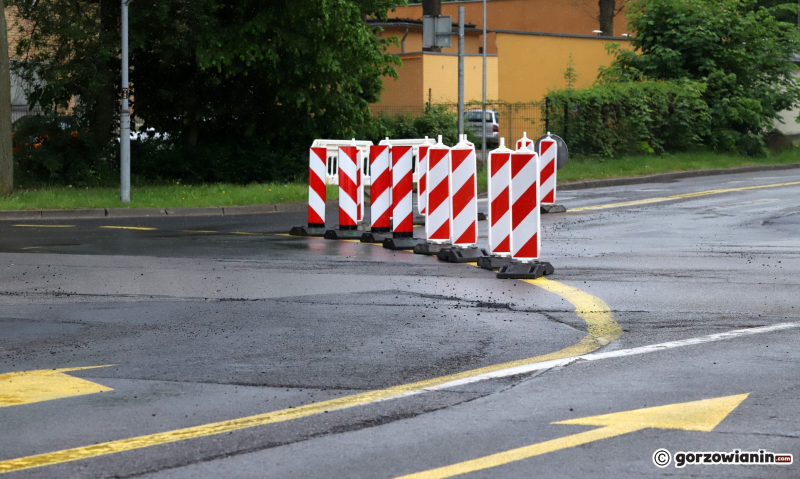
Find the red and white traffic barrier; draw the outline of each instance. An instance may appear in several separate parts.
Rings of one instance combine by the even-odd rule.
[[[412,146],[392,146],[391,153],[392,200],[393,204],[392,211],[393,237],[397,238],[412,237],[413,233],[412,192],[413,188],[412,169]]]
[[[541,166],[540,175],[541,205],[551,205],[555,204],[556,198],[556,184],[557,168],[556,162],[558,146],[556,140],[552,138],[548,132],[547,137],[542,139],[539,143],[539,154]]]
[[[511,222],[510,245],[511,255],[516,261],[529,262],[539,259],[541,240],[540,229],[540,197],[538,189],[539,179],[539,162],[538,155],[533,151],[523,147],[510,155],[510,204]]]
[[[358,214],[359,206],[358,202],[360,169],[358,166],[362,159],[362,155],[355,143],[353,142],[352,146],[339,147],[338,160],[339,200],[339,230],[357,230]]]
[[[504,138],[500,138],[500,147],[489,153],[487,168],[490,176],[488,183],[489,217],[489,252],[494,255],[506,257],[511,255],[510,240],[511,226],[509,189],[511,176],[510,161],[512,150],[505,147]]]
[[[450,241],[449,169],[450,157],[450,148],[442,143],[442,137],[440,134],[437,144],[428,149],[427,194],[427,209],[428,215],[425,228],[428,241],[438,244],[446,243]]]
[[[312,148],[310,150],[309,179],[309,193],[308,228],[325,228],[325,222],[326,184],[326,148]]]
[[[516,150],[520,150],[524,147],[532,151],[536,150],[534,149],[535,142],[527,137],[527,132],[523,132],[523,137],[516,142]]]
[[[427,181],[428,159],[428,152],[431,146],[427,144],[422,144],[418,150],[417,175],[417,188],[418,210],[421,216],[427,216]],[[426,136],[425,141],[429,140]]]
[[[476,155],[474,145],[469,145],[464,134],[460,143],[452,148],[450,152],[450,202],[451,238],[453,246],[474,246],[477,241],[477,194]]]
[[[363,165],[363,155],[359,149],[357,163],[357,176],[356,174],[357,182],[357,223],[359,223],[363,220],[364,212],[364,172],[362,171]]]
[[[390,145],[369,146],[370,148],[371,197],[370,215],[371,217],[371,231],[375,233],[388,232],[391,230],[391,214],[392,200],[390,158]]]

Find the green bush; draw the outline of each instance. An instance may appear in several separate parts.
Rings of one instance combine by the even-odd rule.
[[[119,180],[118,162],[112,145],[99,146],[93,143],[85,130],[75,125],[74,118],[66,116],[34,116],[18,120],[14,126],[13,144],[15,184],[21,187],[47,185],[103,186],[110,185]]]
[[[644,81],[640,82],[599,84],[589,88],[578,90],[562,90],[549,93],[545,114],[549,121],[550,131],[563,136],[572,152],[580,155],[610,157],[628,154],[645,153],[656,153],[684,150],[700,143],[709,130],[710,118],[707,105],[703,100],[704,85],[698,82],[686,81],[674,81],[666,82]]]

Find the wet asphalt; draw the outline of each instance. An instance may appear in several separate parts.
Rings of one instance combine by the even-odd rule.
[[[305,223],[305,214],[69,220],[0,221],[0,372],[108,365],[69,374],[99,383],[113,391],[0,408],[0,469],[2,461],[275,411],[550,353],[575,344],[586,336],[587,324],[563,297],[522,281],[496,279],[491,272],[368,244],[283,236],[291,227]],[[697,466],[656,468],[651,460],[654,450],[763,450],[800,455],[800,328],[792,328],[624,357],[577,363],[215,435],[8,473],[11,477],[397,477],[586,431],[593,427],[550,424],[562,420],[749,392],[749,397],[711,432],[648,429],[469,473],[462,477],[799,477],[800,466]],[[543,256],[557,269],[551,278],[605,301],[623,334],[599,351],[610,352],[736,330],[800,322],[800,184],[541,217]],[[572,209],[705,191],[800,181],[800,169],[562,192],[558,202]],[[485,243],[486,221],[479,223]]]

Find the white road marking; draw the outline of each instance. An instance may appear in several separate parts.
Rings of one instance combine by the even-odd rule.
[[[767,326],[735,330],[727,332],[692,338],[615,351],[593,353],[561,359],[514,367],[456,380],[409,393],[406,395],[412,395],[427,391],[441,390],[490,379],[513,376],[562,366],[581,361],[593,361],[644,354],[682,347],[702,344],[752,335],[800,327],[800,321]]]

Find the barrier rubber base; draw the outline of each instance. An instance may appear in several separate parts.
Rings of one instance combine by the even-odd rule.
[[[419,215],[415,215],[412,221],[414,226],[424,226],[426,220],[425,216]]]
[[[360,240],[363,243],[383,243],[387,238],[391,237],[391,232],[381,233],[366,232],[361,235]]]
[[[455,263],[472,263],[476,262],[480,259],[489,255],[488,251],[485,248],[473,247],[462,248],[458,247],[450,247],[440,250],[436,255],[439,260]]]
[[[540,277],[552,274],[554,270],[553,266],[548,262],[533,261],[528,263],[515,261],[501,267],[497,274],[497,278],[502,279],[536,279]]]
[[[426,242],[426,240],[419,238],[410,238],[412,237],[399,238],[387,237],[383,242],[383,247],[387,249],[394,250],[408,250],[415,249],[415,247]]]
[[[564,213],[568,210],[562,205],[558,205],[554,204],[552,205],[540,205],[540,212],[544,214],[553,213]]]
[[[485,269],[493,271],[499,269],[504,266],[509,264],[514,261],[512,257],[506,256],[500,256],[490,255],[479,258],[477,262],[477,266]]]
[[[347,230],[334,229],[325,231],[324,238],[327,239],[341,240],[346,239],[354,239],[359,240],[363,232],[358,230]]]
[[[443,249],[448,248],[452,248],[452,245],[448,244],[438,244],[424,242],[415,246],[413,252],[416,254],[431,255],[436,255]]]
[[[487,220],[487,216],[485,213],[479,212],[477,216],[478,216],[478,221],[485,221]]]
[[[326,228],[322,227],[314,227],[300,226],[291,228],[289,235],[294,236],[319,237],[324,237],[326,232]]]

